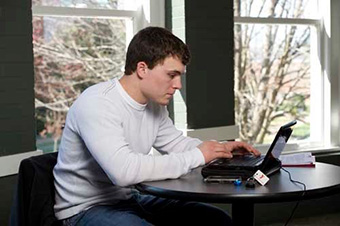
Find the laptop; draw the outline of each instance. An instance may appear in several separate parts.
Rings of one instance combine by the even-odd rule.
[[[210,176],[227,177],[242,177],[242,179],[246,179],[254,175],[257,170],[261,170],[265,174],[268,176],[273,174],[279,171],[281,167],[281,163],[279,158],[292,132],[292,126],[296,124],[296,120],[295,120],[281,126],[267,152],[266,155],[256,156],[251,154],[241,155],[235,155],[232,159],[223,158],[214,160],[203,167],[201,171],[202,176],[206,178]]]

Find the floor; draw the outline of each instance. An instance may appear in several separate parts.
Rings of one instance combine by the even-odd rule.
[[[289,222],[288,226],[340,226],[340,213],[335,213],[333,214],[326,214],[322,216],[312,217],[302,218],[298,218],[294,219]],[[262,225],[264,226],[283,226],[285,222],[282,223],[266,224]]]

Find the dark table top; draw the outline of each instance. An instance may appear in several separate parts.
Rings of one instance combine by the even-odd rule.
[[[188,174],[178,179],[148,182],[137,185],[138,189],[144,192],[162,197],[205,202],[225,203],[244,202],[259,203],[274,202],[297,201],[303,193],[303,186],[290,181],[288,173],[284,172],[283,170],[271,176],[269,182],[264,186],[257,184],[255,188],[246,188],[244,181],[240,187],[233,184],[212,184],[203,182],[201,174],[201,168],[197,168]],[[306,191],[302,199],[316,198],[334,194],[340,192],[340,167],[334,165],[322,163],[316,163],[316,167],[285,167],[291,174],[292,179],[306,184]]]

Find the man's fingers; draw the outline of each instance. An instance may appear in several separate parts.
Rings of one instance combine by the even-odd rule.
[[[251,153],[257,156],[261,155],[261,153],[256,149],[250,145],[244,142],[241,142],[236,141],[232,142],[229,142],[225,143],[225,147],[227,151],[231,151],[235,152],[236,156],[238,154],[244,154]]]
[[[216,158],[231,158],[234,156],[229,152],[224,151],[222,152],[216,152],[217,154]]]
[[[255,155],[261,155],[261,154],[258,150],[253,147],[249,145],[247,145],[247,149],[252,153]]]

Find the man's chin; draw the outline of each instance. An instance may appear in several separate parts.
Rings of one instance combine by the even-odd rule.
[[[166,101],[159,103],[160,105],[167,106],[168,105],[170,101]]]
[[[171,99],[172,99],[172,96],[165,96],[167,97],[159,98],[155,98],[151,99],[153,102],[158,104],[161,105],[165,106],[169,104]]]
[[[156,102],[159,104],[165,106],[169,104],[170,100],[171,99],[164,99]]]

